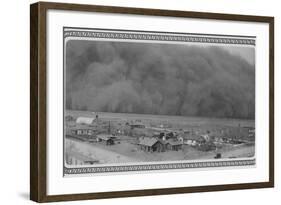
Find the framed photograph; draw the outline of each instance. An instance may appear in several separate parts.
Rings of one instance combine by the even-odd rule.
[[[184,193],[274,187],[274,17],[163,10],[40,2],[31,5],[30,22],[31,103],[30,108],[31,131],[30,142],[30,198],[36,202],[43,202]]]

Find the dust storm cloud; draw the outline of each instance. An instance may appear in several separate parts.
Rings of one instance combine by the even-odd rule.
[[[231,52],[223,46],[207,46],[191,45],[120,42],[71,40],[66,43],[66,64],[65,68],[66,94],[66,109],[87,110],[105,112],[176,115],[191,116],[223,117],[230,118],[255,118],[255,68],[253,59],[247,60],[239,55],[239,49],[245,49],[254,54],[254,48],[235,47],[235,52]]]

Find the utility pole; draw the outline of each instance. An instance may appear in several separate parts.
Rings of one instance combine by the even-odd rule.
[[[109,120],[108,129],[108,134],[111,134],[111,127],[110,122]]]

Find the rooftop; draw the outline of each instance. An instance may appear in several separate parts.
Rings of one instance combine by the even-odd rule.
[[[171,140],[167,140],[167,144],[168,143],[172,145],[181,145],[183,144],[179,141]]]
[[[79,117],[76,119],[76,123],[79,124],[92,124],[95,120],[95,118],[85,117]]]
[[[139,140],[139,144],[149,146],[153,146],[156,142],[160,141],[158,139],[154,138],[144,137],[140,137]]]
[[[97,138],[104,140],[114,139],[117,137],[112,136],[114,135],[108,134],[100,134],[96,136],[98,137]]]

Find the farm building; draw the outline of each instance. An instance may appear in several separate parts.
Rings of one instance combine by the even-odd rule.
[[[96,134],[97,130],[96,128],[90,127],[86,125],[82,124],[76,124],[76,125],[70,128],[70,133],[68,133],[72,135],[85,136],[92,136]]]
[[[165,146],[161,141],[156,138],[142,137],[139,138],[139,143],[138,143],[140,147],[140,149],[148,152],[161,152],[165,151]]]
[[[162,152],[170,150],[177,151],[182,149],[182,144],[180,141],[176,140],[171,140],[173,139],[168,140],[164,140],[156,138],[145,137],[141,137],[140,139],[139,137],[139,143],[140,149],[149,152]]]
[[[199,136],[192,134],[188,134],[190,135],[185,135],[183,138],[183,143],[189,145],[194,146],[203,144],[207,141],[201,136]]]
[[[145,128],[145,125],[140,123],[136,123],[134,124],[130,124],[130,128],[132,129],[137,128]]]
[[[98,135],[97,136],[97,142],[100,142],[106,145],[114,145],[115,143],[115,139],[117,138],[109,134],[100,134]]]
[[[96,118],[84,117],[79,117],[76,119],[76,123],[79,124],[84,124],[89,125],[94,124],[94,123],[96,120]]]
[[[88,129],[83,129],[80,128],[76,129],[72,129],[71,132],[72,134],[77,135],[86,135],[90,136],[94,135],[95,131],[96,130]]]
[[[170,150],[177,151],[182,149],[182,143],[180,141],[174,140],[169,140],[165,141],[167,151],[168,150]]]

